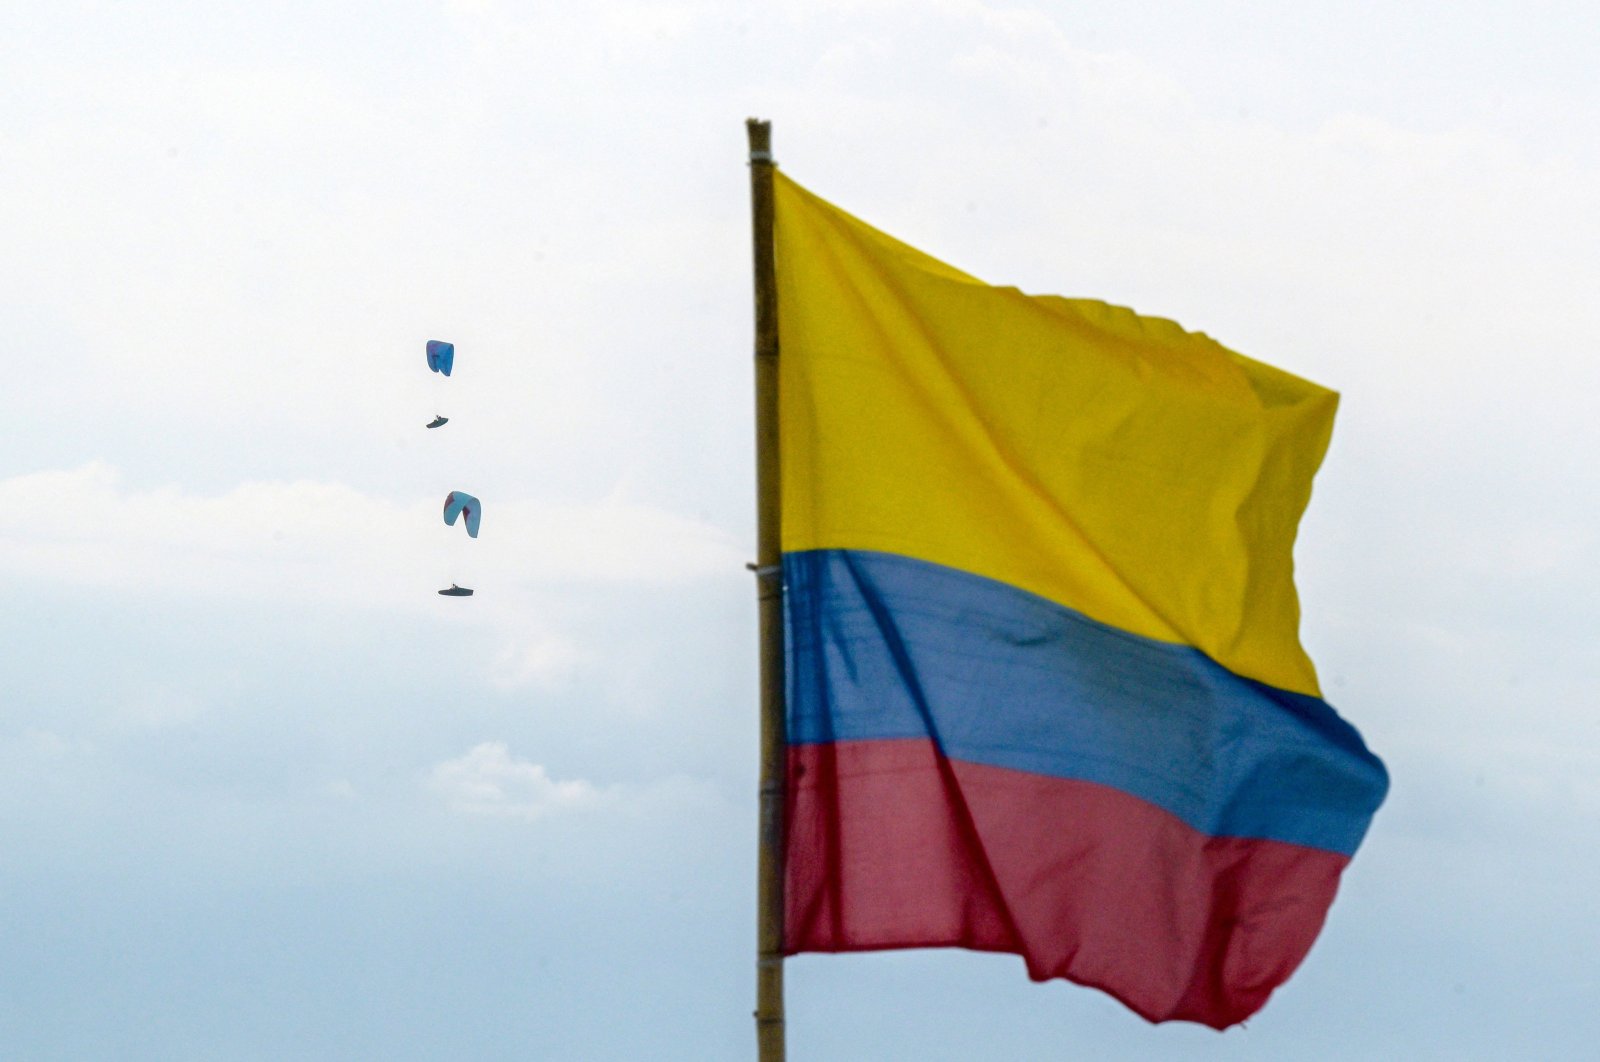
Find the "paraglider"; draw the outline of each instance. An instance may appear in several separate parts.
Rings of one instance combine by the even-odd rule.
[[[453,491],[448,494],[443,507],[443,517],[446,524],[453,526],[458,516],[463,517],[463,522],[469,537],[477,538],[481,519],[481,504],[476,497],[461,491]]]
[[[430,370],[441,373],[446,377],[450,376],[453,366],[454,348],[453,343],[436,340],[428,340],[426,347],[426,358]]]
[[[470,539],[476,539],[479,534],[481,515],[481,504],[476,497],[461,491],[451,491],[444,500],[443,515],[445,524],[452,527],[460,517]],[[426,344],[426,360],[430,371],[449,377],[453,369],[454,343],[438,340],[428,340]],[[439,596],[452,597],[472,597],[475,591],[452,582],[449,588],[436,591]],[[424,426],[430,430],[449,424],[449,418],[436,412],[435,417]]]

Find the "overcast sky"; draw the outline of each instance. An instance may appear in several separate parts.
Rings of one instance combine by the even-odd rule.
[[[793,959],[786,968],[793,1059],[1592,1058],[1600,1031],[1600,715],[1594,704],[1600,610],[1596,250],[1600,245],[1600,24],[1586,3],[990,3],[979,0],[523,4],[507,2],[9,3],[0,8],[0,396],[0,1056],[9,1059],[738,1059],[752,1056],[756,719],[749,261],[745,116],[769,117],[784,171],[856,215],[987,281],[1132,305],[1341,391],[1344,403],[1296,552],[1306,641],[1331,701],[1388,763],[1394,786],[1306,964],[1245,1029],[1149,1026],[1106,996],[1064,983],[1030,984],[1018,958],[940,951]],[[451,488],[484,499],[483,536],[473,543],[437,516]],[[427,338],[458,344],[452,379],[426,373]],[[433,594],[453,580],[479,588],[466,602]]]

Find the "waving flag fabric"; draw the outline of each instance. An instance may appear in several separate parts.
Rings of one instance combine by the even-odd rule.
[[[947,945],[1020,954],[1034,979],[1061,977],[1108,991],[1150,1021],[1185,1019],[1223,1028],[1252,1015],[1305,957],[1388,784],[1383,765],[1323,699],[1300,640],[1291,547],[1329,438],[1338,395],[1164,321],[1098,302],[1034,296],[985,284],[867,226],[780,175],[775,175],[784,571],[788,646],[788,776],[785,949],[789,954]]]

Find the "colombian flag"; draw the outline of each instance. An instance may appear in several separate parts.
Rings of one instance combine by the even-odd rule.
[[[788,750],[785,953],[942,946],[1019,954],[1036,981],[1059,977],[1106,990],[1149,1021],[1183,1019],[1223,1028],[1253,1015],[1305,957],[1388,784],[1384,766],[1321,696],[1313,666],[1300,645],[1291,547],[1330,435],[1338,395],[1162,320],[1094,301],[1032,296],[985,284],[874,229],[775,173]]]

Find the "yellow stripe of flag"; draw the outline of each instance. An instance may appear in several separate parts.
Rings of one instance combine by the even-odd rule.
[[[1008,583],[1135,634],[1196,647],[1237,674],[1293,691],[1319,695],[1314,669],[1300,645],[1291,555],[1295,532],[1330,435],[1338,394],[1238,354],[1174,323],[1095,301],[1033,296],[983,283],[899,242],[811,194],[779,173],[776,178],[776,262],[779,292],[783,549],[873,549],[915,557]]]

